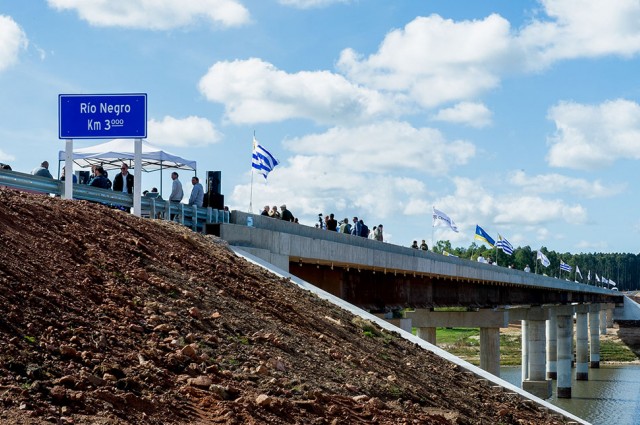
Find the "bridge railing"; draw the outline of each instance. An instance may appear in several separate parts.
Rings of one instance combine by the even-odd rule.
[[[221,223],[229,223],[230,215],[228,211],[213,209],[209,207],[205,208],[170,202],[165,200],[142,197],[141,202],[142,217],[171,220],[172,219],[197,231],[204,231],[206,224]],[[0,185],[27,192],[49,194],[55,196],[64,196],[64,182],[58,180],[7,170],[0,170]],[[73,184],[73,200],[84,200],[118,208],[129,209],[133,208],[133,196],[129,194],[107,190],[81,184]]]

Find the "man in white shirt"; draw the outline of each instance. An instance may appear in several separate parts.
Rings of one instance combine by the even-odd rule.
[[[178,178],[179,176],[177,172],[172,172],[171,177],[173,181],[172,186],[172,190],[168,200],[171,202],[181,202],[183,198],[183,191],[181,182]]]

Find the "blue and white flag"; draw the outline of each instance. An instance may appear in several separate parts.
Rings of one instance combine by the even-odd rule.
[[[560,269],[565,271],[570,272],[572,271],[572,267],[566,263],[564,263],[561,259],[560,264]]]
[[[257,172],[263,175],[266,180],[268,173],[272,171],[279,163],[275,157],[261,145],[258,142],[254,136],[253,143],[252,166]]]
[[[603,276],[602,276],[601,280],[604,285],[604,283],[608,284],[609,283],[608,279]]]
[[[454,221],[446,214],[441,211],[437,210],[435,207],[431,207],[433,208],[433,227],[435,227],[437,222],[441,221],[447,224],[454,232],[458,232],[458,229]]]
[[[496,247],[502,249],[504,253],[508,255],[512,255],[513,251],[513,247],[509,241],[504,238],[499,234],[498,235],[498,240],[496,244]]]
[[[550,261],[548,259],[541,251],[537,251],[537,259],[539,259],[544,267],[548,267],[550,265]]]
[[[478,224],[476,228],[474,239],[477,239],[487,243],[488,244],[492,247],[494,247],[495,243],[495,242],[491,236],[486,233]]]

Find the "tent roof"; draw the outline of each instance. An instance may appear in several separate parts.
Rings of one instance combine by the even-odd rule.
[[[115,139],[108,142],[83,148],[74,149],[73,156],[74,163],[81,168],[89,167],[92,165],[101,165],[106,169],[118,169],[123,162],[128,164],[130,168],[133,168],[134,156],[134,140],[130,139]],[[143,140],[142,143],[142,171],[149,172],[167,168],[171,168],[196,171],[196,161],[188,160],[172,154],[150,144]],[[59,151],[59,161],[65,161],[65,151]]]

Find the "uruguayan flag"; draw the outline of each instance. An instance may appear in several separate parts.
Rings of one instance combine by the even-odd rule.
[[[566,263],[564,263],[561,259],[560,264],[560,269],[566,271],[571,272],[572,268],[571,266]]]
[[[499,234],[498,235],[498,240],[496,244],[496,247],[502,249],[504,253],[508,255],[512,255],[513,251],[513,247],[509,241],[504,238]]]
[[[279,163],[275,157],[261,145],[258,142],[254,136],[253,144],[252,167],[258,171],[266,179],[269,172],[271,172]]]

